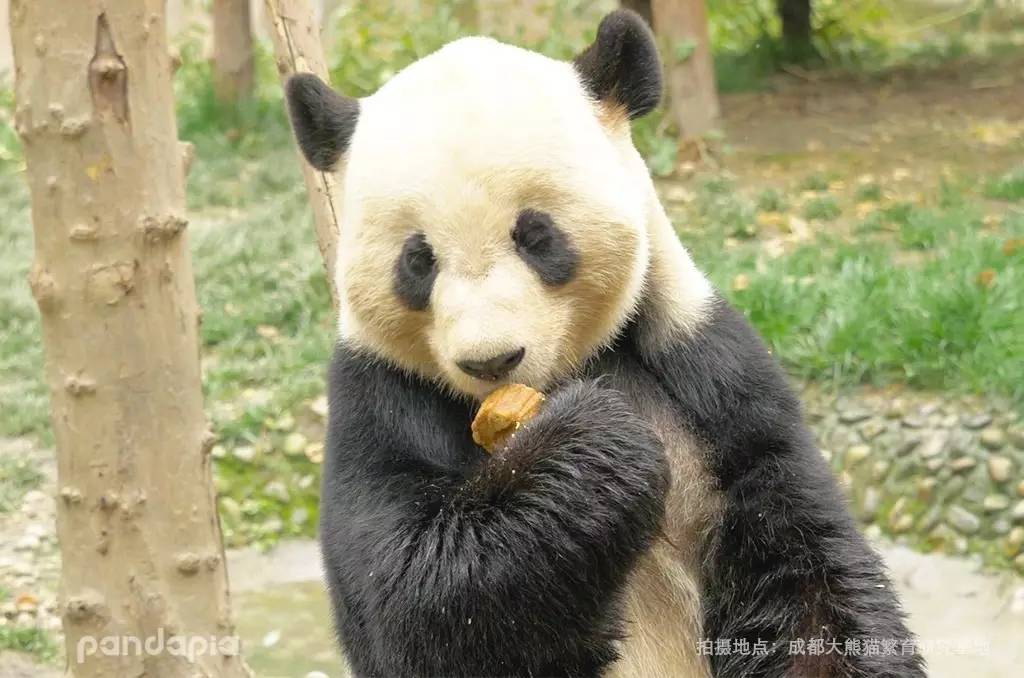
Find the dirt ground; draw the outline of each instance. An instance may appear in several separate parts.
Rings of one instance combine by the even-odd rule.
[[[1024,140],[1024,50],[1019,60],[980,68],[956,63],[938,70],[921,73],[905,71],[877,77],[856,77],[795,70],[774,79],[769,91],[723,96],[725,145],[722,161],[744,184],[779,183],[815,168],[843,175],[871,174],[883,180],[897,170],[910,184],[933,185],[942,174],[994,174],[1021,160],[1021,145]]]

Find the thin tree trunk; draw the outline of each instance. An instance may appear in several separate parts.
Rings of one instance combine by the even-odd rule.
[[[776,4],[778,13],[782,24],[782,34],[785,58],[794,61],[802,61],[814,56],[815,52],[812,41],[812,9],[811,0],[777,0]]]
[[[666,64],[666,87],[671,114],[676,122],[682,139],[693,139],[702,136],[715,126],[720,111],[709,38],[705,0],[653,0],[652,4],[655,30]]]
[[[648,25],[653,25],[653,16],[651,0],[621,0],[621,7],[634,11],[647,21]]]
[[[197,330],[199,318],[185,229],[182,153],[176,132],[163,0],[13,0],[10,19],[16,68],[16,128],[22,139],[28,167],[36,252],[29,283],[41,313],[58,462],[58,536],[62,550],[61,609],[70,674],[78,678],[136,676],[233,678],[250,675],[237,653],[221,536],[212,487],[209,451],[212,443],[202,409]],[[116,658],[90,644],[107,636],[164,642],[164,652],[152,656],[147,648],[125,644]],[[193,662],[170,649],[169,639],[219,639]]]
[[[313,73],[328,83],[329,77],[320,38],[320,34],[313,10],[308,0],[265,0],[266,11],[271,25],[277,68],[283,83],[293,74],[301,72]],[[335,268],[341,209],[341,201],[335,177],[331,174],[315,170],[298,155],[314,216],[317,241],[325,265],[332,299],[337,310],[338,300],[335,277]]]
[[[214,53],[214,85],[217,98],[223,103],[236,103],[251,97],[254,84],[254,71],[253,38],[251,25],[250,0],[213,0]]]

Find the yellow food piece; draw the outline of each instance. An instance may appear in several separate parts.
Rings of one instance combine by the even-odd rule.
[[[545,397],[541,392],[522,384],[508,384],[497,389],[485,399],[471,425],[471,429],[474,441],[488,451],[492,452],[514,434],[519,427],[533,418],[539,413]]]

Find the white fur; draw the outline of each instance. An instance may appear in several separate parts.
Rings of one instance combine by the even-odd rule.
[[[573,370],[609,340],[635,310],[648,274],[669,266],[678,272],[690,269],[699,283],[702,279],[667,224],[656,224],[660,208],[644,164],[632,145],[624,118],[588,98],[572,65],[485,38],[465,38],[409,66],[361,104],[360,116],[348,153],[338,170],[344,190],[337,279],[341,297],[340,330],[342,337],[373,350],[402,367],[479,399],[496,386],[464,375],[455,365],[457,360],[484,358],[526,346],[524,362],[507,378],[539,387]],[[562,288],[547,288],[514,252],[510,236],[517,212],[528,207],[549,212],[582,254],[577,278]],[[421,230],[435,250],[440,269],[428,310],[416,313],[404,309],[392,292],[393,265],[404,239]],[[705,290],[698,284],[688,291],[699,297]],[[687,300],[688,313],[697,308]]]
[[[496,386],[462,374],[455,361],[486,358],[525,346],[525,360],[505,379],[543,388],[554,378],[570,373],[613,337],[642,304],[647,319],[640,339],[652,350],[672,336],[697,331],[706,316],[713,290],[680,243],[659,201],[643,161],[634,148],[624,112],[588,97],[572,65],[483,38],[466,38],[406,68],[363,103],[349,151],[338,169],[344,188],[337,280],[341,298],[340,331],[343,338],[457,392],[481,399]],[[699,567],[695,553],[704,526],[713,523],[721,503],[702,468],[695,441],[662,412],[648,412],[666,443],[674,478],[665,528],[676,548],[660,541],[635,570],[624,600],[629,638],[621,644],[622,660],[611,669],[614,676],[676,675],[694,677],[708,675],[707,663],[695,653],[700,632]],[[561,287],[546,287],[516,254],[510,236],[518,212],[527,207],[544,211],[567,233],[581,256],[575,279]],[[427,311],[406,310],[393,292],[393,270],[404,240],[414,232],[423,232],[434,250],[440,268]]]

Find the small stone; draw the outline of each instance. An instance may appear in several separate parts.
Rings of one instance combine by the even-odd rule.
[[[1003,447],[1006,441],[1006,436],[1004,432],[997,428],[987,428],[981,432],[980,437],[981,444],[988,449],[993,450],[997,450]]]
[[[869,411],[857,406],[852,406],[852,407],[841,409],[839,412],[839,421],[846,424],[855,424],[870,418],[873,414]]]
[[[933,497],[938,480],[932,477],[926,477],[918,480],[917,485],[917,497],[924,502],[929,502]]]
[[[934,433],[928,436],[918,450],[918,454],[923,458],[928,459],[940,455],[945,449],[948,443],[949,437],[947,433]]]
[[[328,411],[328,402],[325,395],[321,395],[311,402],[310,408],[314,413],[321,418],[326,418]]]
[[[914,520],[912,516],[907,514],[902,514],[890,520],[890,529],[896,534],[902,534],[910,530],[914,524]]]
[[[946,517],[950,524],[958,531],[965,534],[975,534],[981,527],[981,521],[976,515],[959,506],[955,505],[947,509]]]
[[[973,415],[967,416],[963,418],[962,423],[965,428],[972,430],[979,430],[990,424],[993,418],[987,413],[979,413]]]
[[[1004,552],[1008,557],[1012,557],[1021,552],[1024,547],[1024,527],[1019,526],[1013,528],[1008,534],[1004,542]]]
[[[875,439],[887,429],[885,423],[877,419],[870,419],[860,426],[860,431],[865,441],[869,442]]]
[[[822,456],[826,462],[831,463],[833,459],[833,455],[832,451],[823,447],[819,449]]]
[[[1016,492],[1018,496],[1023,497],[1024,497],[1024,480],[1021,480],[1018,484],[1016,488]]]
[[[950,468],[956,473],[960,473],[968,471],[977,465],[977,460],[971,457],[962,456],[964,457],[959,457],[951,461]]]
[[[1005,496],[996,494],[992,494],[985,497],[982,504],[984,510],[989,513],[995,513],[1007,509],[1010,505],[1010,500]]]
[[[998,535],[1007,535],[1011,530],[1011,525],[1009,521],[1001,517],[994,520],[992,524],[992,531]]]
[[[908,415],[903,417],[902,422],[904,427],[912,429],[918,429],[923,428],[926,422],[923,417],[916,415]]]
[[[1011,512],[1011,517],[1014,522],[1024,522],[1024,501],[1019,501],[1013,508]]]
[[[903,456],[909,453],[919,446],[922,441],[922,437],[916,434],[912,434],[903,439],[899,444],[895,446],[895,454],[898,456]]]
[[[944,428],[951,428],[955,426],[958,421],[958,417],[954,414],[950,414],[940,418],[939,425]]]
[[[907,403],[901,398],[895,398],[889,402],[885,412],[886,417],[890,419],[899,419],[907,414]]]
[[[887,475],[890,468],[890,462],[886,460],[878,460],[872,466],[872,478],[876,481],[882,481]]]
[[[290,518],[291,523],[296,526],[303,526],[308,522],[310,517],[309,512],[305,507],[299,507],[294,509]]]
[[[1016,568],[1024,574],[1024,552],[1015,558],[1013,562]]]
[[[324,452],[324,443],[318,442],[306,446],[304,453],[307,458],[312,462],[319,465],[323,460]]]
[[[306,674],[305,674],[304,678],[328,678],[327,674],[319,671],[312,671]]]
[[[994,455],[988,459],[987,464],[989,474],[992,480],[997,483],[1003,483],[1009,480],[1012,474],[1013,466],[1012,462],[1009,458],[998,455]]]
[[[868,486],[864,491],[861,497],[860,511],[862,519],[866,522],[870,522],[874,520],[877,515],[881,501],[881,497],[878,489],[873,486]]]
[[[865,459],[870,455],[871,450],[869,446],[861,444],[852,446],[846,451],[846,466],[849,467],[856,465]]]
[[[308,443],[306,436],[298,432],[293,432],[286,437],[284,443],[284,452],[289,455],[296,455],[303,454],[305,448]]]

